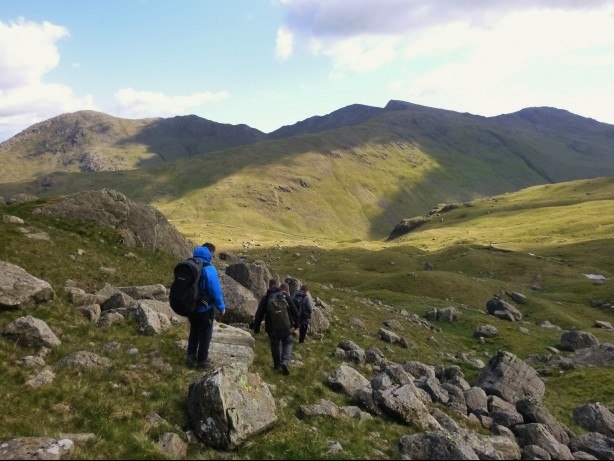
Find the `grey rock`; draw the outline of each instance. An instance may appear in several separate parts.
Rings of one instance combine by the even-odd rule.
[[[349,396],[354,398],[361,389],[369,385],[369,381],[356,370],[354,368],[341,364],[335,371],[335,372],[326,378],[325,383],[327,385],[336,391],[341,392]]]
[[[277,275],[267,266],[265,262],[259,260],[250,263],[244,262],[228,265],[225,270],[226,275],[227,275],[252,292],[258,300],[267,293],[269,280],[273,278]]]
[[[160,301],[168,301],[168,294],[167,290],[165,286],[161,284],[152,284],[154,285],[134,286],[118,287],[118,291],[119,290],[135,300],[150,299]]]
[[[29,274],[25,270],[18,266],[2,261],[0,261],[0,310],[16,309],[32,307],[54,299],[56,295],[50,284]]]
[[[552,458],[564,460],[569,460],[574,458],[567,446],[557,441],[547,429],[544,425],[535,423],[514,426],[513,430],[517,437],[519,444],[523,447],[529,445],[536,445],[542,448],[549,453]]]
[[[258,307],[259,301],[250,290],[242,285],[227,274],[220,274],[220,282],[225,302],[229,306],[224,317],[224,321],[230,323],[249,323],[253,322]]]
[[[28,315],[17,319],[13,322],[7,325],[4,330],[3,335],[7,340],[14,342],[22,346],[29,347],[42,347],[53,348],[58,346],[62,343],[49,327],[43,320]]]
[[[301,405],[299,408],[299,417],[303,419],[311,417],[328,417],[336,419],[340,418],[340,413],[339,408],[336,404],[330,401],[326,400],[320,400],[317,404]]]
[[[445,404],[449,402],[450,398],[448,393],[446,389],[442,387],[440,382],[435,378],[427,378],[422,380],[418,380],[415,382],[416,386],[425,391],[429,394],[431,400],[435,403],[441,403]]]
[[[483,388],[488,395],[496,395],[509,402],[513,403],[527,396],[533,397],[537,401],[541,401],[545,391],[545,386],[535,370],[514,355],[508,352],[500,351],[494,356],[480,374],[476,382],[476,386]]]
[[[599,345],[598,339],[591,334],[586,332],[578,331],[566,331],[561,337],[559,343],[557,347],[562,350],[571,351],[575,351],[582,349]]]
[[[34,389],[37,389],[44,386],[51,384],[54,380],[56,376],[54,372],[49,369],[45,369],[40,372],[29,379],[26,383],[26,385]]]
[[[543,424],[557,441],[561,442],[564,446],[569,444],[569,435],[571,431],[556,419],[543,404],[530,397],[527,397],[516,401],[516,409],[522,416],[525,423],[536,423]]]
[[[506,290],[506,293],[511,299],[519,304],[524,304],[527,302],[527,298],[524,294],[517,292],[507,292]]]
[[[392,418],[408,424],[412,424],[416,425],[424,430],[442,430],[442,428],[435,418],[430,415],[427,408],[417,393],[416,387],[412,384],[407,384],[400,386],[395,386],[382,390],[374,390],[373,393],[375,402],[382,410],[386,414]]]
[[[590,454],[601,460],[614,460],[614,439],[606,436],[600,433],[592,432],[573,438],[571,441],[569,446],[573,452],[582,451]]]
[[[598,432],[610,438],[614,438],[614,415],[610,412],[608,408],[598,403],[594,403],[577,407],[573,413],[574,422],[579,425],[592,432]]]
[[[364,331],[366,330],[366,326],[362,320],[356,317],[353,317],[348,320],[349,327],[355,330]]]
[[[217,366],[228,365],[234,363],[242,363],[250,367],[255,357],[255,340],[250,333],[240,328],[227,325],[222,323],[214,322],[213,328],[212,339],[209,351],[209,359]]]
[[[489,417],[493,420],[494,424],[499,425],[510,428],[518,424],[522,424],[524,421],[522,415],[515,410],[506,409],[502,408],[498,408],[489,413]]]
[[[86,351],[76,351],[61,359],[57,362],[57,366],[61,367],[65,367],[82,370],[95,369],[107,369],[112,367],[112,362],[107,358],[101,357],[94,353]]]
[[[47,366],[43,358],[38,356],[33,356],[29,355],[17,360],[15,363],[18,366],[28,368],[41,368]]]
[[[465,399],[468,411],[477,415],[488,415],[488,399],[485,391],[478,387],[472,387],[464,392]]]
[[[552,460],[551,455],[547,451],[540,447],[536,445],[528,445],[523,448],[523,455],[522,459],[529,460]]]
[[[579,451],[575,452],[572,453],[572,454],[575,460],[597,460],[598,458],[585,452]]]
[[[153,309],[150,303],[155,301],[145,300],[140,300],[136,312],[136,317],[139,327],[139,331],[147,335],[156,335],[168,330],[171,326],[170,318],[165,314]]]
[[[479,460],[478,456],[469,444],[457,438],[451,437],[446,432],[436,432],[432,431],[413,435],[409,435],[402,437],[399,443],[399,449],[406,459],[425,459],[448,460]]]
[[[312,312],[312,316],[310,325],[310,329],[311,333],[316,334],[320,334],[325,332],[329,329],[331,325],[331,321],[330,316],[324,309],[316,306]]]
[[[167,432],[160,436],[158,443],[158,447],[163,454],[171,459],[184,459],[187,455],[187,443],[182,440],[177,434],[171,432]]]
[[[124,316],[117,312],[107,312],[101,316],[97,324],[100,327],[106,327],[110,326],[115,323],[125,320]]]
[[[595,327],[609,330],[613,330],[614,328],[611,324],[610,322],[597,320],[595,322]]]
[[[597,346],[589,347],[575,351],[574,354],[569,357],[570,362],[575,366],[607,366],[609,367],[614,366],[614,344],[608,343],[602,343]]]
[[[386,328],[397,331],[402,329],[402,325],[398,320],[394,319],[389,319],[391,320],[387,320],[383,323]]]
[[[91,322],[97,324],[100,319],[101,315],[101,310],[100,305],[96,304],[91,304],[83,306],[78,308],[79,312],[87,318]]]
[[[1,223],[10,224],[23,225],[26,223],[23,219],[16,216],[8,215],[4,214],[0,214],[0,221]]]
[[[515,321],[522,320],[522,313],[515,307],[511,304],[507,302],[496,296],[489,300],[486,304],[486,310],[488,314],[495,316],[504,320]]]
[[[429,378],[435,378],[436,376],[435,368],[433,366],[427,365],[417,361],[404,362],[403,366],[404,370],[412,375],[416,379],[424,377]]]
[[[482,337],[487,338],[494,337],[498,335],[499,331],[495,326],[491,325],[482,325],[477,328],[474,332],[474,336],[478,338]]]
[[[233,449],[245,443],[248,439],[269,429],[277,420],[275,402],[267,386],[257,374],[248,373],[246,364],[237,363],[219,368],[199,376],[189,385],[188,400],[188,413],[192,427],[197,438],[208,445],[221,449]]]

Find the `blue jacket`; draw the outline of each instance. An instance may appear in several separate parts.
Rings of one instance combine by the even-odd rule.
[[[200,246],[195,248],[193,255],[194,258],[197,258],[208,264],[203,269],[203,276],[201,280],[201,288],[202,292],[207,294],[208,298],[211,299],[212,303],[208,305],[202,305],[197,308],[196,313],[203,313],[209,311],[214,305],[220,312],[224,312],[226,307],[223,299],[223,295],[218,275],[217,269],[211,264],[212,256],[208,248]]]

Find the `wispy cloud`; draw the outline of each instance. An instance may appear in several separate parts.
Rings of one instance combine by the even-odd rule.
[[[277,32],[276,39],[276,57],[281,60],[286,60],[292,55],[294,38],[292,33],[284,27],[280,27]]]
[[[161,92],[139,91],[132,88],[123,88],[116,92],[115,97],[117,104],[115,113],[120,116],[131,118],[160,117],[189,114],[191,110],[209,104],[222,101],[230,97],[228,93],[224,91],[215,93],[211,92],[201,92],[188,95],[180,95],[170,96]]]
[[[15,22],[5,23],[0,20],[0,140],[4,139],[24,128],[43,119],[65,112],[69,112],[81,109],[93,108],[93,100],[91,96],[77,97],[69,86],[43,82],[43,77],[59,64],[60,58],[57,42],[70,35],[66,28],[48,22],[36,23],[21,18]]]

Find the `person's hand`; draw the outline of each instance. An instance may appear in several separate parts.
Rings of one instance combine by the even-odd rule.
[[[223,310],[222,312],[221,310],[221,316],[224,316],[226,311],[227,310]]]

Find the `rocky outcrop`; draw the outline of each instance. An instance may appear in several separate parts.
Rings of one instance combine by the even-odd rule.
[[[29,347],[42,347],[51,348],[59,346],[61,342],[55,334],[43,320],[30,316],[26,316],[17,319],[5,327],[3,334],[5,338],[22,346]]]
[[[342,392],[351,397],[356,397],[359,391],[365,386],[369,385],[369,381],[356,370],[349,366],[341,364],[335,371],[335,372],[326,378],[325,383],[334,390],[337,391]]]
[[[543,404],[530,397],[526,397],[516,402],[516,409],[523,417],[525,423],[537,423],[542,424],[557,441],[565,445],[569,445],[570,435],[573,435],[569,429],[557,420],[554,417]]]
[[[163,251],[179,258],[189,257],[193,253],[194,245],[180,234],[167,220],[160,212],[151,206],[134,202],[119,192],[108,189],[80,192],[42,206],[36,209],[35,213],[66,219],[89,221],[105,227],[116,229],[119,233],[119,243],[132,247],[140,247],[155,251]]]
[[[601,460],[614,460],[614,439],[597,432],[593,432],[573,438],[570,442],[569,448],[575,452],[583,452],[588,453]]]
[[[55,298],[55,293],[50,284],[29,274],[23,268],[0,260],[0,310],[7,309],[14,309],[30,307],[46,302]]]
[[[569,357],[570,362],[577,366],[614,366],[614,344],[608,343],[602,343],[596,346],[576,350],[574,354]]]
[[[429,321],[452,322],[460,320],[460,312],[454,307],[450,306],[445,308],[437,309],[433,309],[427,312],[426,316]]]
[[[165,314],[153,309],[146,301],[140,301],[136,313],[136,317],[139,327],[139,331],[147,335],[156,335],[168,330],[171,326],[170,318]]]
[[[478,338],[488,338],[497,336],[499,333],[499,331],[495,326],[487,324],[488,325],[483,325],[478,327],[474,332],[474,336]]]
[[[461,439],[452,437],[448,433],[431,431],[413,435],[404,436],[399,443],[399,449],[406,459],[423,459],[446,460],[476,460],[480,459],[470,445]]]
[[[247,367],[243,364],[234,364],[222,367],[198,377],[190,384],[188,395],[188,414],[194,433],[199,440],[206,444],[219,449],[234,449],[252,437],[270,428],[277,420],[275,402],[267,386],[258,375],[247,372]]]
[[[513,430],[518,440],[521,447],[529,445],[535,445],[540,447],[546,451],[553,459],[562,460],[570,460],[574,459],[568,447],[556,440],[543,424],[532,423],[530,424],[524,424],[515,426]]]
[[[545,390],[545,386],[535,370],[514,355],[508,352],[500,351],[494,356],[480,374],[476,382],[476,386],[484,389],[487,394],[498,396],[509,402],[514,403],[523,398],[528,396],[533,397],[536,401],[541,402]]]

